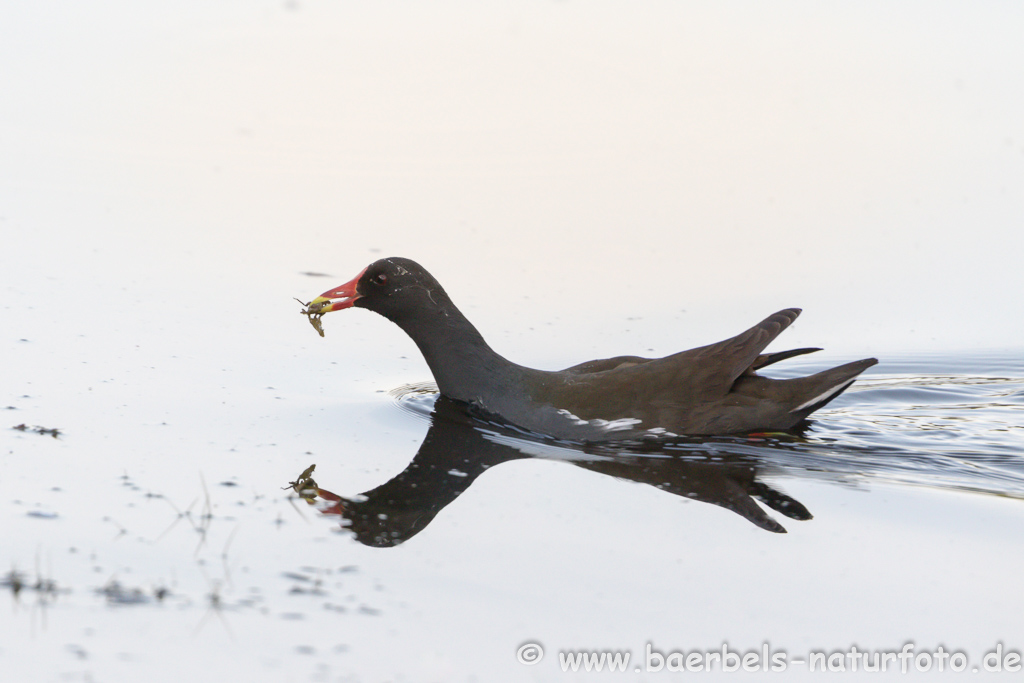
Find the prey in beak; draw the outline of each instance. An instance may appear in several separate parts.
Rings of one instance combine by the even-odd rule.
[[[321,321],[322,316],[329,312],[341,310],[351,307],[360,296],[357,290],[357,285],[365,272],[365,268],[352,280],[340,286],[323,293],[310,302],[305,303],[297,299],[305,308],[300,313],[307,316],[311,324],[321,337],[325,337]]]

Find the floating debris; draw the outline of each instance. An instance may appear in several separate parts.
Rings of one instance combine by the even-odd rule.
[[[65,650],[80,660],[84,660],[88,659],[88,652],[82,647],[76,644],[69,644],[65,646]]]
[[[61,433],[58,428],[48,428],[40,426],[30,426],[24,423],[12,427],[12,429],[24,432],[31,431],[43,435],[49,435],[57,439]]]
[[[118,605],[132,605],[147,604],[151,602],[152,598],[142,589],[137,587],[129,588],[123,585],[115,579],[111,579],[105,586],[96,589],[97,593],[106,597],[108,603]],[[162,600],[167,595],[165,593],[157,598]]]
[[[45,578],[37,574],[36,580],[30,580],[26,574],[15,569],[11,569],[10,571],[0,576],[0,588],[9,589],[16,600],[22,591],[32,591],[38,594],[41,599],[48,601],[54,599],[57,594],[69,592],[65,589],[61,589],[54,580]]]
[[[0,588],[9,588],[16,599],[22,589],[26,587],[25,575],[13,569],[10,572],[0,577]]]

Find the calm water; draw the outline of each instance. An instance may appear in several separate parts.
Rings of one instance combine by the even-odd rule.
[[[850,486],[883,482],[971,491],[1015,498],[1024,497],[1024,418],[1024,361],[1018,353],[972,357],[896,358],[884,364],[893,371],[872,371],[840,405],[821,412],[797,435],[695,439],[617,446],[576,444],[523,433],[514,427],[467,414],[459,405],[437,400],[436,387],[429,383],[401,387],[391,392],[399,406],[432,422],[419,452],[402,475],[340,510],[329,504],[324,508],[346,517],[362,543],[387,544],[405,541],[488,469],[503,462],[531,457],[563,461],[612,476],[648,484],[681,496],[721,505],[768,529],[783,531],[748,499],[756,498],[787,516],[809,520],[810,514],[801,506],[771,491],[760,479],[812,478]],[[803,364],[788,376],[825,370],[829,365]],[[380,516],[372,531],[363,527]],[[973,374],[951,374],[953,367]]]
[[[123,471],[81,462],[99,454],[95,437],[115,450],[127,447],[122,434],[41,433],[31,424],[8,432],[4,462],[9,568],[1,584],[10,596],[0,654],[20,677],[36,668],[21,652],[48,657],[54,681],[137,675],[169,681],[160,663],[171,657],[200,657],[205,672],[296,680],[416,680],[422,671],[438,681],[561,677],[557,652],[610,647],[642,657],[649,642],[660,652],[706,649],[760,650],[764,642],[794,659],[813,649],[829,652],[855,645],[889,652],[912,640],[920,650],[953,643],[976,665],[990,644],[1012,641],[1017,598],[1007,594],[999,604],[980,599],[1017,571],[1020,551],[1007,543],[1024,521],[1024,462],[1021,458],[1024,362],[1008,354],[895,358],[872,370],[797,437],[692,439],[646,447],[584,446],[538,438],[493,421],[481,421],[436,395],[430,382],[399,386],[329,419],[355,425],[346,445],[302,452],[302,436],[283,452],[274,442],[230,447],[230,467],[187,459],[154,464],[144,453],[122,459]],[[519,647],[534,643],[548,649],[548,659],[528,669],[514,658]],[[310,463],[316,483],[306,482],[308,504],[287,488]],[[178,483],[174,463],[189,462],[191,485]],[[793,372],[820,370],[827,364],[790,364]],[[7,413],[14,418],[29,412],[16,405]],[[927,607],[937,621],[920,619]]]
[[[629,680],[671,680],[687,674],[643,670],[647,646],[666,656],[705,650],[785,653],[790,660],[851,650],[961,651],[973,670],[997,646],[1020,653],[1022,499],[1024,171],[1024,13],[1014,5],[863,3],[854,6],[523,3],[328,4],[316,2],[141,5],[113,0],[56,9],[43,1],[3,9],[0,34],[0,415],[0,681],[588,681],[617,675],[561,671],[559,654],[590,649],[631,653]],[[785,306],[805,309],[777,348],[824,347],[826,351],[770,368],[781,377],[875,355],[881,361],[797,437],[711,439],[615,450],[541,439],[464,414],[432,395],[427,367],[397,327],[362,310],[329,315],[321,339],[298,313],[298,305],[386,255],[408,256],[427,266],[501,355],[546,370],[618,354],[663,355],[730,337]],[[314,463],[318,497],[309,504],[289,485]],[[788,679],[821,677],[793,663]]]

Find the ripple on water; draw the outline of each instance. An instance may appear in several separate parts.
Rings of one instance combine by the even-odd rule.
[[[816,414],[809,429],[799,437],[761,440],[731,438],[691,440],[666,444],[660,452],[617,445],[610,457],[660,457],[720,451],[755,458],[765,468],[781,476],[824,478],[849,483],[878,481],[975,491],[1024,498],[1024,353],[984,355],[897,357],[872,369],[830,407]],[[399,409],[423,419],[429,419],[437,396],[436,385],[429,381],[400,386],[390,393]],[[785,376],[805,374],[829,367],[829,363],[804,363],[789,366]],[[573,450],[563,442],[549,445],[553,457],[573,459]],[[521,449],[536,454],[545,445],[524,435]],[[593,457],[593,448],[577,450],[581,459]]]
[[[438,390],[436,384],[432,382],[419,382],[401,385],[389,391],[389,396],[394,400],[394,404],[402,410],[421,418],[429,419],[438,395]]]

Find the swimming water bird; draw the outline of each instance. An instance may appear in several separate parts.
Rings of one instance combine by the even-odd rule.
[[[425,358],[441,394],[531,431],[560,438],[597,441],[688,435],[721,435],[788,430],[844,392],[861,372],[878,362],[870,357],[807,376],[790,379],[771,379],[756,371],[787,358],[820,350],[812,347],[764,354],[764,349],[799,316],[800,309],[782,309],[734,338],[660,358],[625,356],[589,361],[558,371],[537,370],[516,364],[497,354],[451,300],[437,280],[415,261],[394,257],[375,261],[349,282],[321,294],[303,311],[313,317],[352,307],[370,309],[395,323],[411,337]]]

